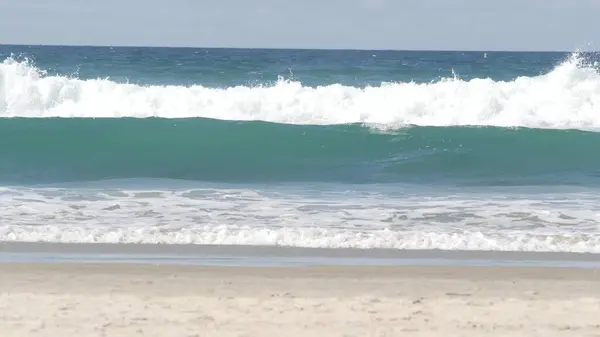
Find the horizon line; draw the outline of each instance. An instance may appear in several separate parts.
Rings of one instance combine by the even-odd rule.
[[[446,49],[442,48],[438,49],[423,49],[409,48],[405,49],[383,48],[376,48],[372,49],[364,48],[332,48],[284,47],[229,47],[207,46],[200,47],[198,46],[171,46],[149,45],[129,45],[123,44],[107,45],[83,44],[79,45],[75,44],[38,44],[4,43],[0,43],[0,46],[25,47],[80,47],[103,48],[153,48],[176,49],[207,49],[242,50],[292,50],[305,51],[309,50],[316,51],[369,51],[392,52],[485,52],[499,52],[528,53],[564,53],[587,52],[599,52],[600,50],[541,50],[501,49]]]

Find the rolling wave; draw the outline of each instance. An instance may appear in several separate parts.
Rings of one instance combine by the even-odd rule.
[[[363,123],[392,129],[407,125],[432,126],[486,126],[564,129],[596,129],[600,127],[600,75],[594,65],[587,65],[576,53],[549,73],[533,77],[522,77],[506,82],[483,79],[464,80],[452,78],[424,84],[410,83],[388,83],[362,88],[340,85],[308,87],[298,82],[282,80],[270,86],[239,86],[223,88],[212,88],[201,86],[145,86],[102,79],[85,80],[66,76],[50,76],[30,63],[7,59],[0,64],[0,117],[152,117],[175,118],[201,117],[226,120],[258,120],[278,123],[320,125]]]

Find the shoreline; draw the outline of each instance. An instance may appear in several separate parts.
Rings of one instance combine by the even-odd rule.
[[[108,244],[102,243],[84,244],[5,242],[0,242],[0,263],[93,263],[125,263],[181,265],[279,267],[294,266],[414,266],[520,266],[600,269],[600,254],[586,253],[552,252],[479,251],[447,250],[415,250],[328,248],[307,248],[271,246],[213,245]]]
[[[297,337],[309,335],[327,336],[394,336],[405,333],[427,336],[451,335],[472,336],[529,336],[539,334],[546,336],[592,336],[600,333],[597,315],[600,304],[600,270],[521,267],[459,267],[455,266],[387,267],[303,267],[293,268],[217,267],[120,264],[42,263],[0,263],[0,335],[10,337],[61,335],[93,336],[106,335],[120,337],[141,335],[150,336],[261,336],[269,334]]]

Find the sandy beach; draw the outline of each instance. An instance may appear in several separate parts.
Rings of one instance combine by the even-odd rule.
[[[496,267],[334,267],[278,268],[167,266],[124,264],[58,264],[4,263],[0,266],[0,337],[50,336],[283,336],[483,336],[600,336],[600,271],[587,269]]]

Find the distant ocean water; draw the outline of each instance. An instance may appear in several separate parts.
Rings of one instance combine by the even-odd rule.
[[[600,73],[595,54],[569,53],[343,51],[0,46],[0,241],[55,242],[179,243],[292,246],[303,247],[600,252]]]

